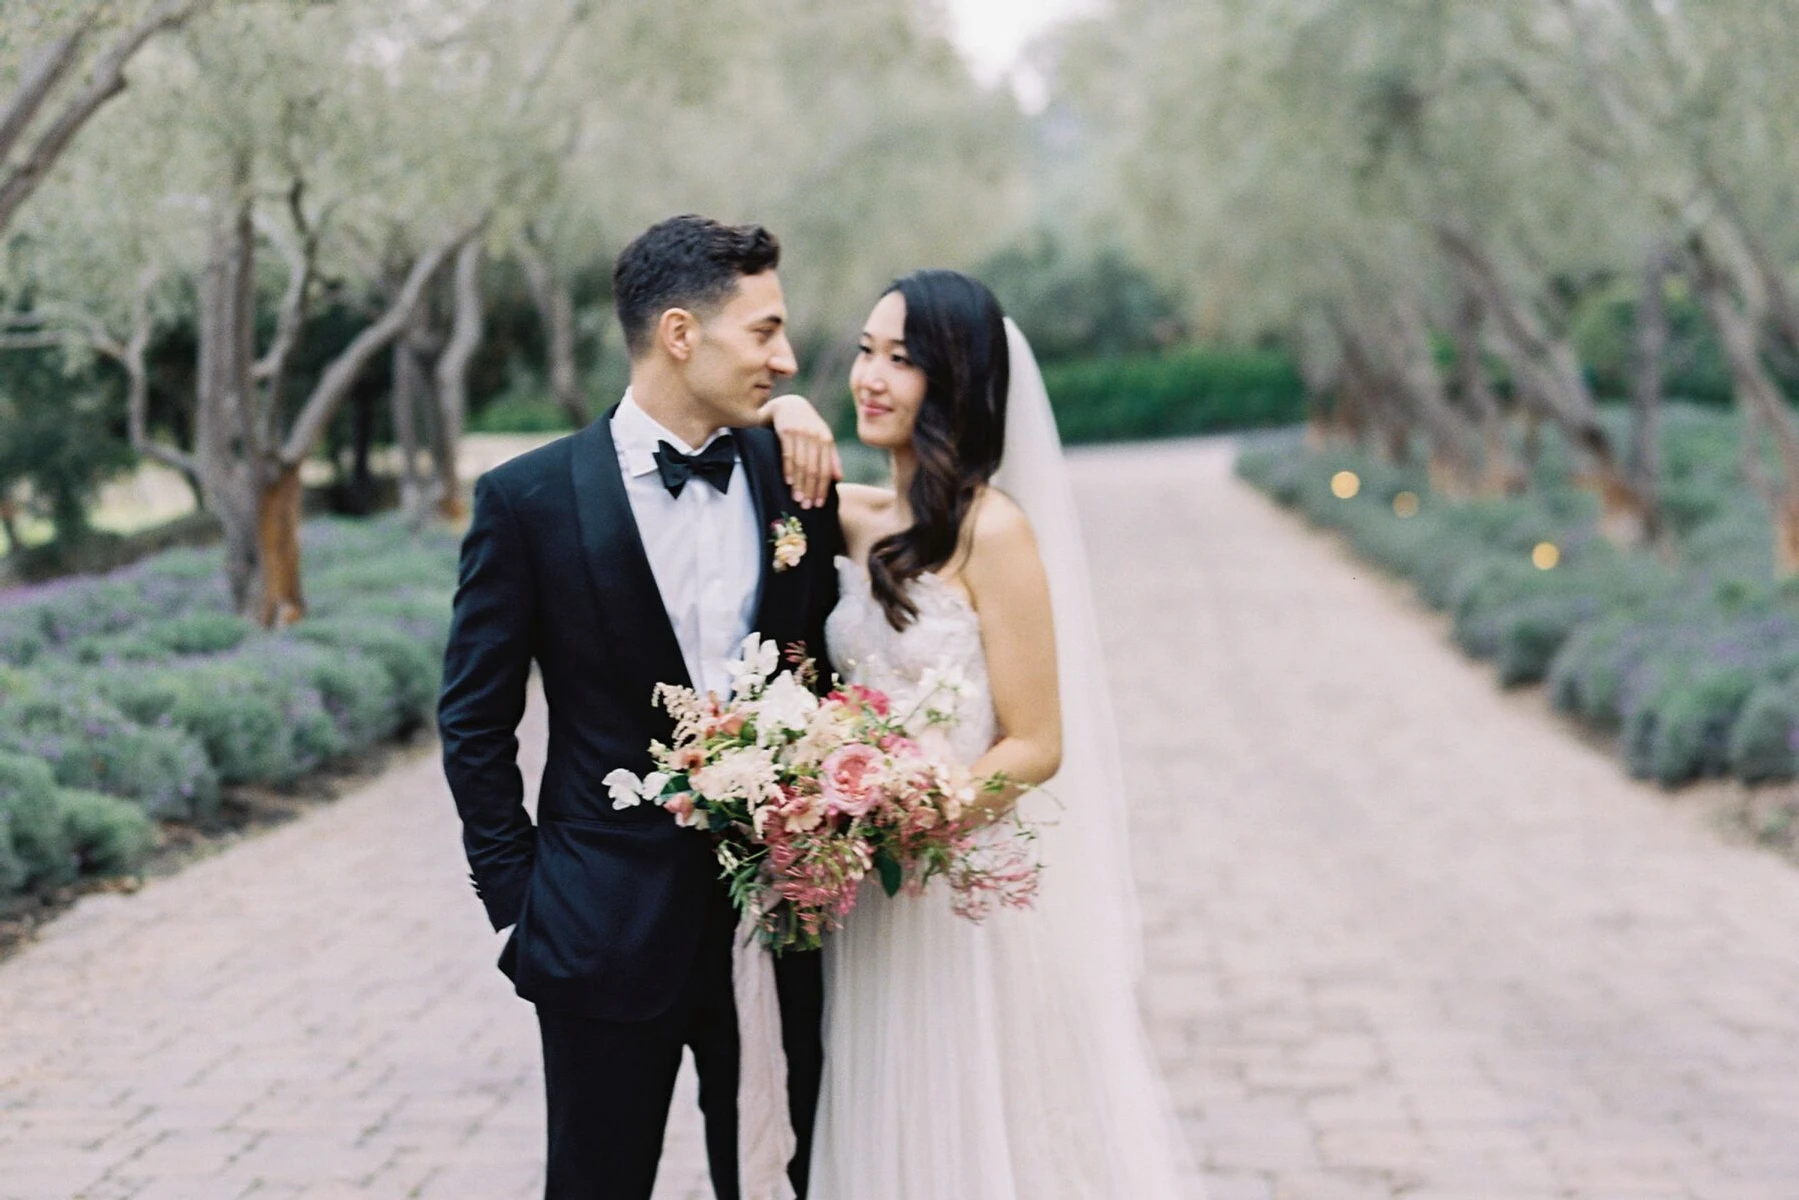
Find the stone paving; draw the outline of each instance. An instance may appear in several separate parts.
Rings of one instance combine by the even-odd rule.
[[[1766,854],[1733,846],[1555,725],[1532,700],[1504,696],[1395,590],[1230,479],[1227,446],[1194,443],[1082,453],[1075,460],[1129,762],[1149,964],[1144,1010],[1213,1200],[1794,1199],[1799,1182],[1799,872]],[[542,1120],[534,1021],[497,972],[434,757],[425,752],[355,795],[127,896],[90,897],[0,970],[0,1200],[235,1200],[240,1197],[529,1197],[539,1192]],[[676,1104],[658,1200],[708,1196],[689,1095]],[[541,754],[542,713],[533,709],[524,738],[530,754]]]

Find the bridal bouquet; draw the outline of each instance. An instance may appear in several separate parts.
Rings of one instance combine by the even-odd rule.
[[[659,685],[655,698],[676,720],[673,744],[650,746],[656,769],[643,778],[618,770],[604,780],[618,809],[649,801],[667,808],[681,825],[711,832],[734,905],[755,917],[763,941],[772,949],[816,948],[853,908],[862,879],[875,873],[889,897],[904,889],[915,892],[939,874],[947,879],[956,913],[978,922],[996,905],[1027,908],[1035,897],[1040,869],[1031,852],[1032,831],[1020,821],[1004,832],[974,818],[970,808],[979,793],[1003,788],[1003,778],[980,779],[923,748],[912,731],[951,720],[959,679],[952,669],[929,673],[904,714],[882,692],[847,684],[820,698],[806,685],[814,679],[815,666],[795,652],[781,673],[779,647],[750,635],[734,668],[734,697],[726,703],[683,687]]]

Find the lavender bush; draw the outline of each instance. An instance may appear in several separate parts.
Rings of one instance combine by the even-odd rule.
[[[1452,615],[1454,640],[1470,655],[1494,661],[1505,685],[1545,681],[1554,707],[1617,739],[1630,772],[1668,784],[1724,773],[1755,782],[1799,775],[1799,588],[1773,580],[1771,528],[1761,503],[1738,478],[1739,429],[1733,415],[1671,405],[1658,448],[1672,555],[1622,550],[1599,536],[1596,501],[1573,483],[1573,460],[1566,447],[1549,438],[1529,493],[1501,500],[1449,503],[1432,496],[1422,464],[1394,465],[1354,451],[1311,452],[1296,435],[1261,439],[1239,458],[1239,474],[1281,503],[1342,534],[1357,552],[1383,569],[1411,580],[1423,601]],[[1347,501],[1331,492],[1331,477],[1344,469],[1356,473],[1361,490]],[[1555,545],[1560,560],[1545,571],[1531,554],[1541,542]],[[1408,502],[1394,506],[1401,492],[1418,498],[1415,516]]]
[[[435,700],[456,572],[457,538],[445,532],[415,534],[399,522],[322,520],[302,530],[310,616],[284,631],[263,631],[230,611],[217,551],[178,549],[103,577],[66,579],[0,593],[0,894],[59,885],[82,871],[130,870],[152,842],[155,819],[207,820],[216,813],[222,784],[284,785],[334,759],[415,728],[428,719]]]

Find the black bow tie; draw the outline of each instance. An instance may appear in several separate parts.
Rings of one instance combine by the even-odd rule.
[[[695,477],[702,478],[721,493],[727,493],[737,454],[734,440],[729,437],[721,437],[699,453],[692,455],[683,454],[665,441],[660,441],[654,455],[662,482],[672,496],[679,497],[687,483]]]

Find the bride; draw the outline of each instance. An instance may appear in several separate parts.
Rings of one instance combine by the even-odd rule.
[[[826,625],[831,660],[847,680],[902,694],[948,663],[963,679],[955,723],[931,732],[978,775],[1002,773],[1018,787],[985,798],[996,818],[1015,804],[1038,829],[1044,883],[1034,908],[996,912],[979,925],[955,916],[942,884],[889,900],[871,883],[826,951],[826,1065],[810,1170],[812,1200],[1149,1200],[1195,1194],[1174,1117],[1141,1028],[1133,992],[1140,965],[1117,749],[1073,500],[1046,394],[1029,347],[982,283],[952,271],[925,270],[898,281],[870,312],[851,377],[860,440],[891,455],[893,490],[845,485],[840,500],[848,556],[839,559],[843,597]]]

